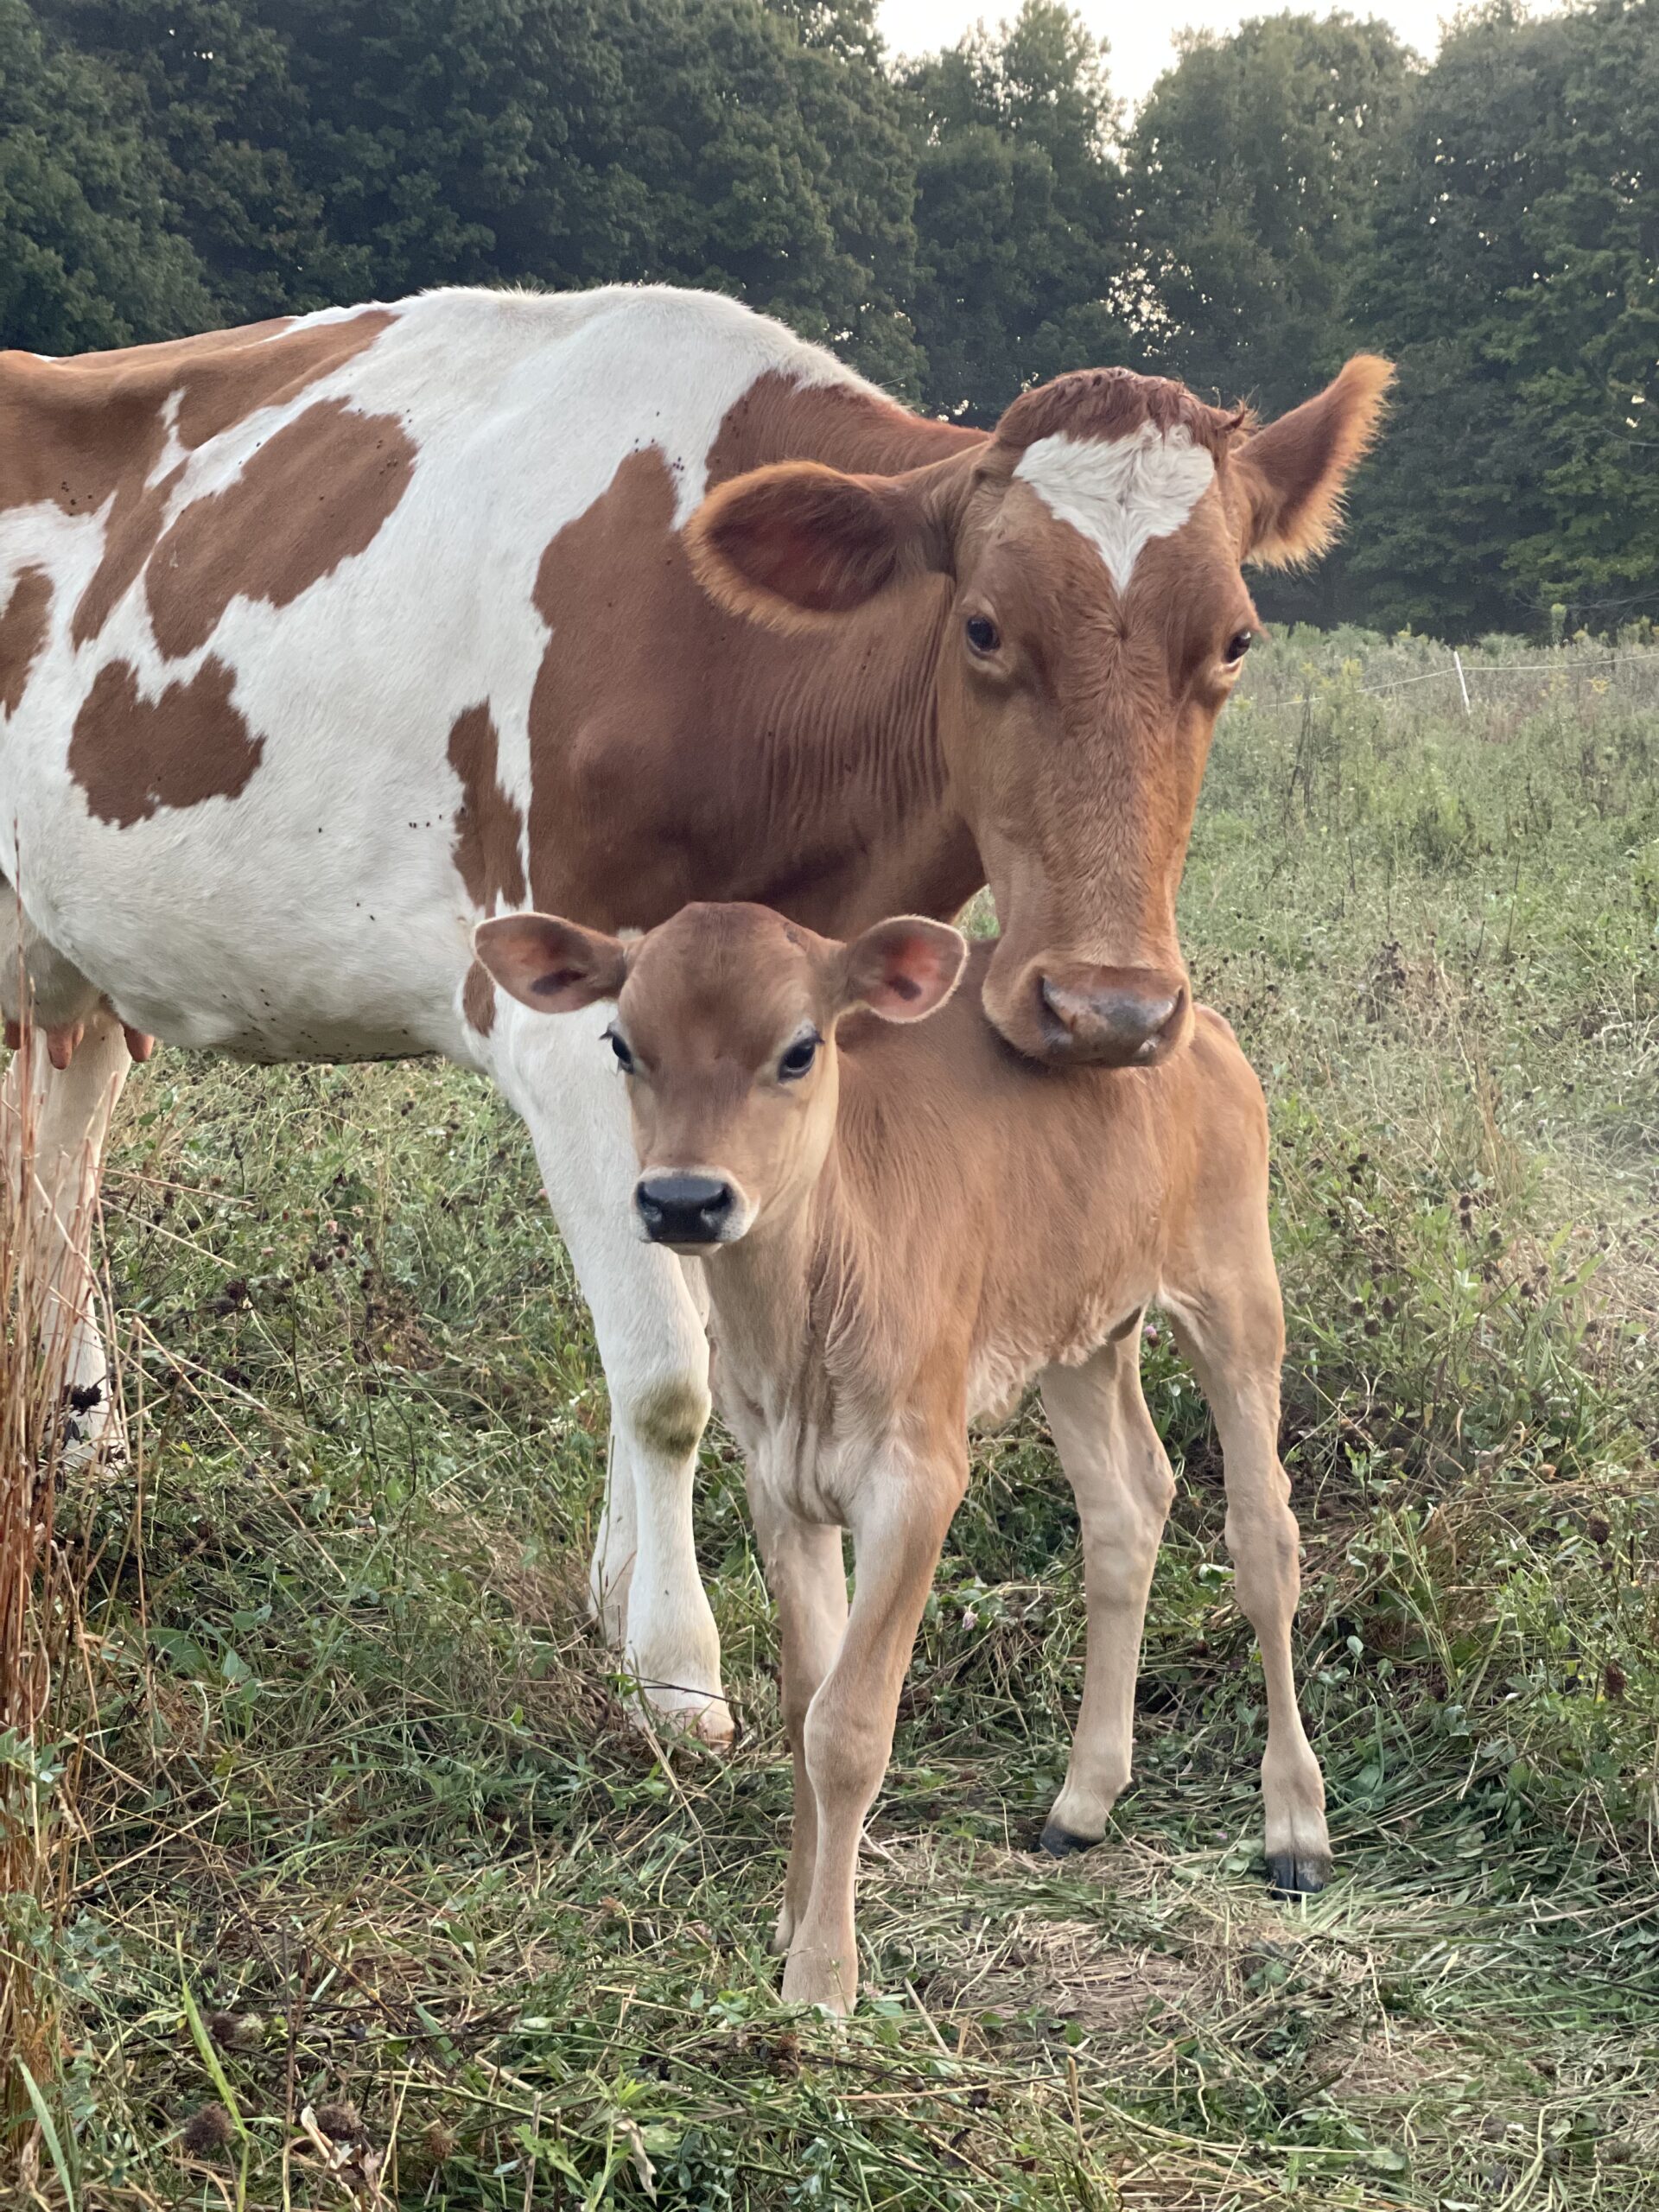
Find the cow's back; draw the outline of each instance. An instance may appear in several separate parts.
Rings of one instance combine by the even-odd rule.
[[[734,405],[768,371],[805,384],[854,382],[830,358],[724,299],[664,289],[613,289],[563,296],[458,291],[74,360],[0,357],[0,871],[17,885],[35,925],[133,1021],[168,1039],[280,1057],[470,1049],[458,1001],[474,920],[525,896],[532,698],[562,626],[648,620],[649,606],[550,607],[537,588],[547,547],[603,496],[630,455],[649,453],[671,489],[666,518],[677,529],[702,493],[711,447]]]

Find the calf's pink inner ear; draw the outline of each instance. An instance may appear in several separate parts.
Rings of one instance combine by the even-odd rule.
[[[967,942],[956,930],[923,917],[905,917],[877,925],[848,948],[844,1004],[863,1006],[889,1021],[914,1021],[933,1012],[952,995],[967,957]]]
[[[474,955],[495,982],[520,1002],[541,1013],[569,1013],[619,995],[626,977],[626,950],[617,940],[556,917],[530,914],[499,917],[480,924],[474,933]]]

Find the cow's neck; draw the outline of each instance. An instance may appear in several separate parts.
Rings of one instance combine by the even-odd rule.
[[[952,804],[940,742],[935,684],[951,586],[944,577],[915,576],[833,624],[787,633],[722,611],[693,579],[679,531],[679,480],[657,448],[640,448],[626,459],[605,496],[556,535],[540,563],[535,601],[551,633],[530,705],[529,892],[537,906],[602,928],[651,927],[691,899],[757,899],[829,934],[844,935],[893,912],[954,912],[984,880],[974,840]],[[777,461],[806,459],[880,475],[970,452],[978,435],[913,417],[859,385],[798,386],[762,379],[729,413],[708,455],[711,486]]]
[[[953,914],[984,881],[974,840],[951,804],[938,727],[936,675],[954,588],[948,578],[921,575],[824,631],[780,636],[744,624],[723,666],[732,741],[749,755],[742,798],[754,812],[733,881],[717,895],[754,898],[829,933],[844,935],[897,910]],[[800,459],[861,474],[892,475],[978,449],[984,434],[915,416],[859,385],[801,386],[765,377],[732,412],[709,457],[709,487],[755,467]]]
[[[771,640],[730,667],[733,708],[724,726],[741,766],[729,791],[742,833],[731,845],[732,876],[712,896],[754,899],[827,934],[845,937],[896,911],[952,915],[985,880],[976,847],[952,799],[939,734],[936,686],[939,653],[951,595],[948,581],[926,579],[824,635],[780,640],[794,651],[779,654]]]

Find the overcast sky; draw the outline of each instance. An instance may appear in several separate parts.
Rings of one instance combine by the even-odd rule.
[[[1175,30],[1187,26],[1228,31],[1247,17],[1280,12],[1287,0],[1256,0],[1256,5],[1230,4],[1224,0],[1071,0],[1075,10],[1110,47],[1113,87],[1121,97],[1137,101],[1173,58],[1172,41]],[[880,0],[879,20],[891,50],[900,54],[924,53],[953,42],[976,20],[995,21],[1018,13],[1019,0],[976,5],[970,0]],[[1387,19],[1405,41],[1427,55],[1434,49],[1440,17],[1452,11],[1453,0],[1351,0],[1349,13]],[[1330,12],[1316,6],[1306,12]]]

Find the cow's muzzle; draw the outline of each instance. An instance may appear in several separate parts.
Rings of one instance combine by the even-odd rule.
[[[1184,1042],[1190,1026],[1190,995],[1184,979],[1156,969],[1071,966],[1033,976],[1039,1057],[1051,1064],[1151,1067],[1170,1056]]]

